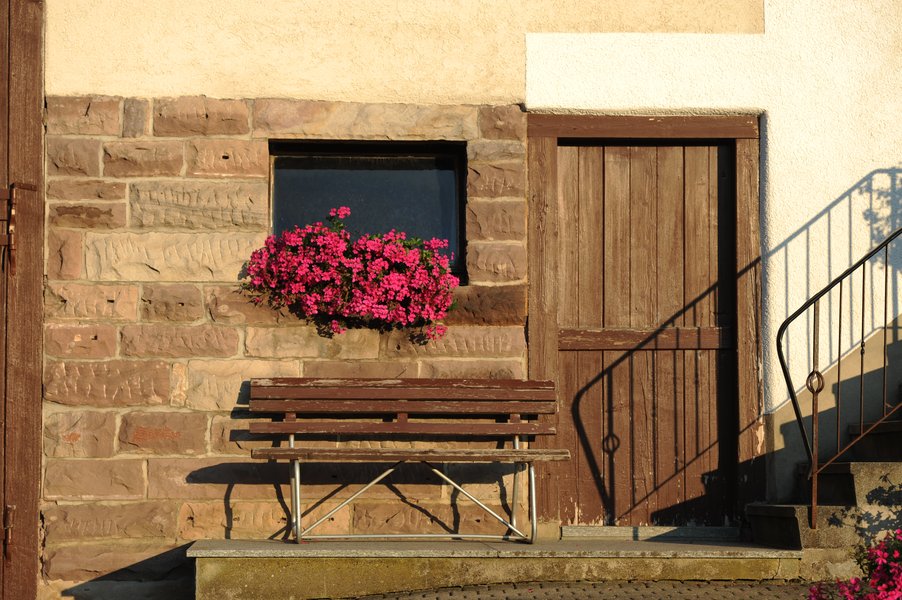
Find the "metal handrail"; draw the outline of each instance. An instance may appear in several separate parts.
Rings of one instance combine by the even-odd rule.
[[[886,332],[884,328],[883,374],[884,378],[883,393],[883,415],[865,431],[864,424],[864,386],[865,320],[864,300],[866,275],[863,270],[862,293],[861,366],[859,400],[859,416],[860,420],[859,435],[852,441],[844,445],[840,442],[840,411],[841,389],[838,388],[837,402],[837,426],[836,453],[819,466],[818,441],[818,396],[824,385],[824,377],[818,367],[819,353],[819,300],[839,286],[839,338],[842,339],[842,285],[853,273],[864,266],[869,260],[883,251],[885,256],[884,307],[884,326],[886,321],[888,298],[887,289],[889,273],[889,246],[902,232],[902,227],[893,233],[813,296],[783,322],[778,330],[776,343],[778,357],[809,463],[809,476],[811,480],[811,508],[810,523],[812,528],[816,528],[817,508],[817,482],[819,473],[835,461],[868,434],[902,407],[902,402],[887,412],[886,391]],[[805,425],[798,399],[783,349],[783,338],[790,325],[801,315],[814,307],[814,330],[812,370],[806,380],[806,387],[812,395],[812,429],[810,437]],[[836,361],[839,369],[838,381],[841,385],[841,374],[842,352]]]

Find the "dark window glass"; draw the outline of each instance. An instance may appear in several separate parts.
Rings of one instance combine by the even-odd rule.
[[[284,147],[274,146],[273,177],[273,229],[275,233],[317,221],[325,221],[331,208],[348,205],[352,214],[344,221],[351,234],[382,233],[394,229],[406,232],[408,236],[426,239],[434,237],[449,240],[448,252],[454,254],[453,269],[458,274],[465,264],[461,255],[463,237],[461,211],[462,174],[466,147],[462,144],[435,145],[403,144],[396,145],[332,144],[300,146],[286,143]]]

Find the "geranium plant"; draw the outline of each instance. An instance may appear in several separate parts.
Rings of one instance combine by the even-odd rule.
[[[883,540],[868,548],[863,548],[858,552],[857,561],[865,576],[864,578],[852,578],[848,581],[837,581],[833,584],[823,583],[817,584],[810,589],[808,600],[902,600],[902,529],[896,529],[893,533],[887,534]]]
[[[256,304],[265,303],[276,309],[285,308],[315,324],[323,335],[339,334],[351,327],[367,327],[379,329],[410,328],[412,338],[422,341],[440,338],[447,330],[439,322],[451,307],[453,290],[460,282],[450,271],[449,257],[439,252],[448,246],[447,240],[408,238],[405,233],[393,230],[383,234],[367,234],[354,238],[345,227],[344,219],[351,213],[348,207],[331,209],[327,223],[317,222],[269,237],[263,246],[253,252],[247,265],[248,280],[242,286]]]

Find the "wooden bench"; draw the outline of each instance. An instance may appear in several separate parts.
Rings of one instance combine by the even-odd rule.
[[[408,537],[485,538],[535,541],[536,513],[534,462],[570,459],[569,450],[524,448],[523,443],[535,436],[555,433],[553,425],[538,421],[538,416],[557,412],[556,393],[553,382],[461,379],[339,379],[281,378],[251,380],[250,409],[253,413],[272,413],[275,421],[251,423],[250,433],[274,435],[287,442],[287,446],[252,450],[252,458],[290,461],[292,532],[296,541],[313,538]],[[311,531],[406,462],[424,462],[435,474],[507,527],[508,533],[494,536],[461,533],[408,535],[402,534],[309,535]],[[333,463],[395,463],[316,522],[302,529],[300,503],[300,462]],[[511,513],[507,519],[481,502],[437,467],[438,463],[512,463],[514,467]],[[531,532],[527,536],[517,526],[516,514],[518,477],[525,463],[528,474],[528,507]],[[413,447],[361,447],[353,441],[414,441]],[[305,446],[305,436],[319,440],[330,438],[338,443],[325,448],[321,442]]]

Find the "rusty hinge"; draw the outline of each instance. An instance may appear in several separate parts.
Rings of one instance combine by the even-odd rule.
[[[12,541],[13,517],[16,507],[15,505],[6,505],[3,516],[3,527],[4,531],[3,544],[4,557],[8,557],[8,551]]]
[[[31,184],[13,183],[5,190],[0,190],[0,223],[7,222],[6,231],[0,234],[0,248],[5,248],[9,263],[9,269],[10,275],[15,275],[16,269],[15,255],[16,227],[16,213],[19,190],[32,191],[37,191],[37,187]]]

